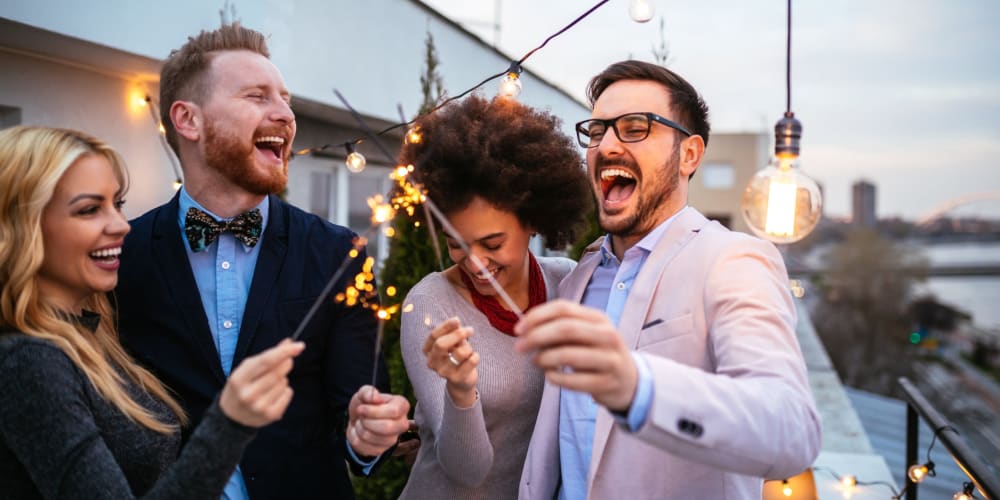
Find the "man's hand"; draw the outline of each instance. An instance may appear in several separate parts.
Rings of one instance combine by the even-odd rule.
[[[379,456],[396,443],[399,435],[408,430],[410,423],[407,416],[410,407],[409,403],[404,397],[390,394],[382,394],[374,387],[366,385],[359,389],[351,399],[349,407],[349,422],[346,431],[347,438],[354,452],[360,455],[371,456]]]
[[[591,394],[595,401],[612,411],[627,412],[634,398],[638,382],[638,370],[628,348],[624,344],[620,335],[603,312],[564,300],[556,300],[532,308],[515,326],[514,333],[520,337],[515,344],[516,351],[523,353],[534,353],[533,363],[545,372],[547,380],[564,388]]]

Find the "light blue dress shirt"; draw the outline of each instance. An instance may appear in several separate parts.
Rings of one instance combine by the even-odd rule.
[[[216,241],[200,252],[193,252],[185,239],[185,248],[195,279],[224,374],[230,375],[244,312],[261,246],[247,247],[229,232],[220,234]],[[227,483],[222,496],[224,500],[248,500],[248,494],[240,468],[238,467]],[[225,220],[198,204],[182,186],[179,199],[179,224],[184,235],[185,216],[190,206],[201,210],[218,220]],[[260,210],[263,221],[261,239],[267,226],[269,207],[268,199],[264,198],[256,207]]]
[[[593,446],[595,422],[598,406],[589,394],[563,389],[560,392],[559,436],[560,467],[562,480],[559,492],[560,500],[587,499],[587,481]],[[630,290],[640,269],[671,223],[686,208],[686,206],[654,229],[624,253],[624,258],[620,263],[612,250],[610,237],[606,237],[601,248],[601,260],[585,290],[582,301],[582,305],[605,311],[612,324],[618,325]],[[638,430],[645,422],[652,401],[653,385],[651,372],[644,359],[633,351],[638,373],[638,383],[635,397],[625,417],[615,416],[617,421],[632,431]]]

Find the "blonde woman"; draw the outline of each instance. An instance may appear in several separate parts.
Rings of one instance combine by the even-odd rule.
[[[256,428],[280,419],[292,396],[287,379],[294,357],[302,351],[303,344],[287,342],[246,361],[235,370],[217,400],[181,450],[179,428],[186,418],[167,388],[126,354],[119,342],[107,293],[116,286],[119,250],[129,226],[121,211],[127,176],[119,156],[103,142],[76,131],[34,127],[17,127],[0,132],[0,496],[7,498],[218,498]]]

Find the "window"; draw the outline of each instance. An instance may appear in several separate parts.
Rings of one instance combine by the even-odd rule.
[[[699,170],[703,185],[706,189],[721,190],[725,190],[732,189],[735,184],[735,171],[733,166],[729,163],[714,162],[704,164]]]
[[[22,118],[20,108],[8,106],[0,105],[0,129],[4,129],[15,126],[20,125]]]

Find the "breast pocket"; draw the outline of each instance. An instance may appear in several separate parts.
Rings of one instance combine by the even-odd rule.
[[[639,334],[637,346],[637,350],[646,350],[652,348],[658,348],[663,345],[694,334],[693,315],[689,313],[681,316],[663,320],[655,319],[648,321]]]

